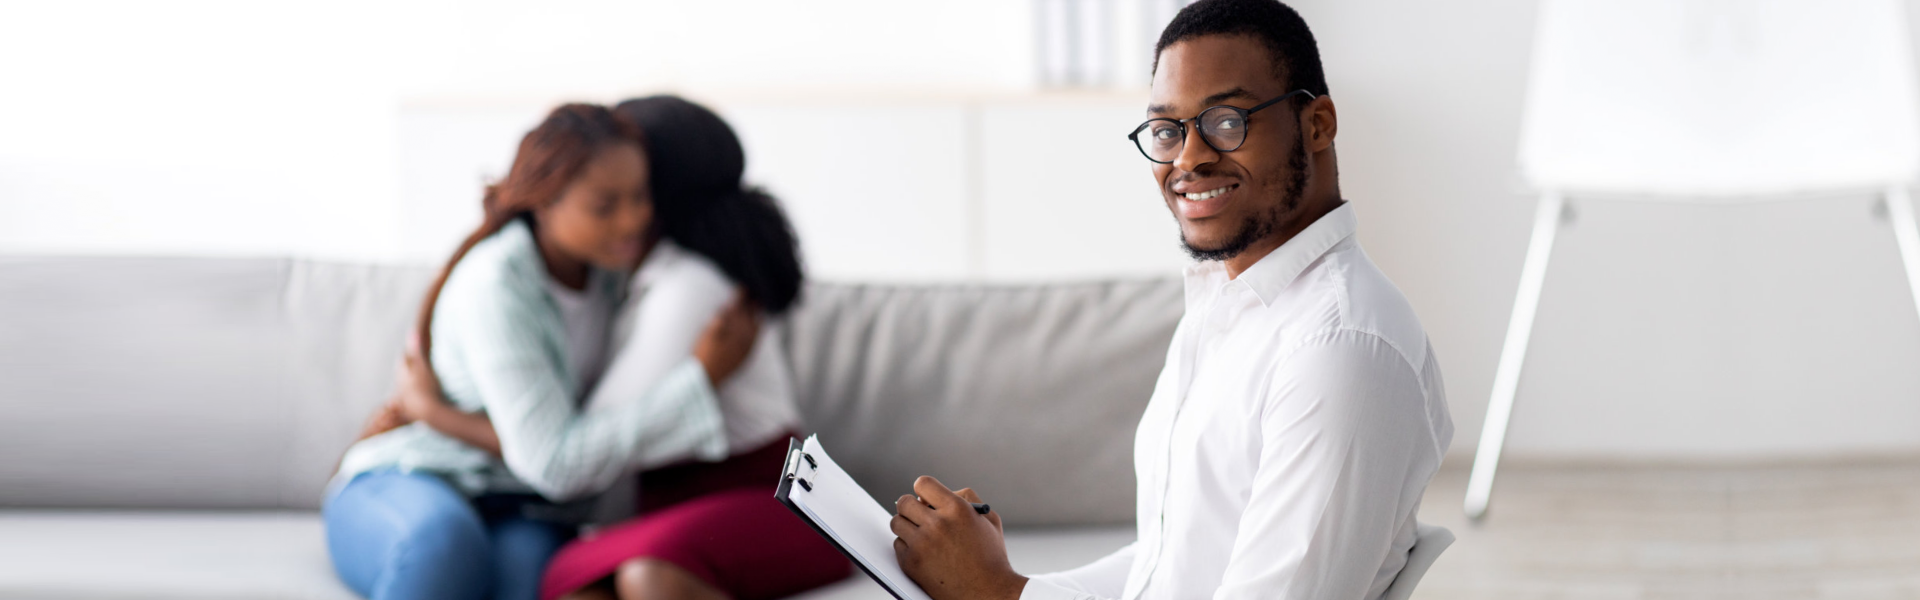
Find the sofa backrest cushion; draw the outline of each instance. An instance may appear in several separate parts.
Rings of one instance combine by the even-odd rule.
[[[1128,523],[1134,516],[1133,438],[1184,304],[1179,280],[1022,286],[812,286],[788,325],[789,357],[794,366],[806,425],[819,433],[823,446],[885,506],[910,489],[916,475],[933,475],[952,487],[973,487],[1012,524]]]
[[[0,399],[0,506],[151,508],[314,508],[341,452],[391,385],[402,333],[429,273],[428,269],[264,259],[7,258],[0,265]]]
[[[406,331],[432,268],[275,259],[210,259],[17,257],[0,261],[0,506],[229,509],[316,508],[339,455],[389,391]],[[1151,281],[1019,286],[889,286],[814,284],[783,323],[806,425],[876,495],[890,501],[922,473],[981,490],[1014,524],[1124,523],[1132,518],[1131,439],[1182,306],[1178,280]]]

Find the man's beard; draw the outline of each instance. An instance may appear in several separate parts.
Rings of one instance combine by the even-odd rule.
[[[1238,232],[1227,242],[1215,248],[1198,248],[1181,233],[1181,245],[1196,261],[1223,261],[1237,256],[1252,244],[1272,235],[1282,215],[1293,211],[1299,204],[1308,180],[1306,153],[1304,149],[1304,134],[1290,151],[1287,163],[1291,173],[1283,190],[1282,202],[1249,216],[1242,222]]]

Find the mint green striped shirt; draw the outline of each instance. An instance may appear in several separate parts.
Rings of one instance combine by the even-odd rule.
[[[431,359],[446,399],[464,411],[487,412],[500,439],[504,461],[417,422],[355,443],[346,453],[336,480],[343,483],[357,474],[380,468],[429,471],[443,476],[466,494],[534,491],[554,501],[572,500],[608,489],[623,473],[687,459],[720,460],[729,449],[715,392],[700,364],[689,356],[641,398],[585,413],[580,408],[582,373],[572,373],[560,310],[544,285],[546,269],[528,225],[517,220],[475,246],[453,270],[435,305]],[[624,296],[624,277],[595,269],[589,281],[589,292]]]

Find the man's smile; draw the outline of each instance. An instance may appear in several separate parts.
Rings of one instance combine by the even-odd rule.
[[[1183,183],[1172,186],[1172,191],[1176,197],[1176,210],[1180,218],[1187,220],[1199,219],[1213,216],[1222,212],[1233,199],[1240,185],[1236,183],[1222,184],[1211,182]]]
[[[1196,193],[1187,193],[1183,196],[1188,200],[1198,201],[1209,199],[1220,195],[1231,189],[1232,186],[1225,186],[1202,192]]]

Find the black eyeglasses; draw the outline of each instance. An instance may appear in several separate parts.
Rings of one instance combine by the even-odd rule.
[[[1224,105],[1209,107],[1195,117],[1183,120],[1164,118],[1148,119],[1127,136],[1150,161],[1160,164],[1170,164],[1181,154],[1187,137],[1187,123],[1198,121],[1198,130],[1204,143],[1218,152],[1230,152],[1239,148],[1246,140],[1249,115],[1303,93],[1310,101],[1315,96],[1306,89],[1298,89],[1247,109]],[[1144,140],[1139,136],[1142,132],[1149,133]]]

